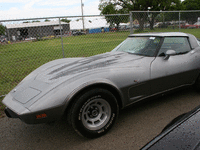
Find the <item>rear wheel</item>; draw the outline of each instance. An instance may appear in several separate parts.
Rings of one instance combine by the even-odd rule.
[[[113,125],[118,115],[119,107],[118,109],[118,104],[116,99],[112,93],[104,89],[98,88],[94,89],[93,89],[86,92],[82,95],[77,98],[77,100],[72,106],[70,113],[70,120],[73,127],[78,133],[88,138],[95,138],[103,135],[109,131]]]

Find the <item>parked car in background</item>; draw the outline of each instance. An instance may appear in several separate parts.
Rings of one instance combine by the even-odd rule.
[[[172,23],[166,22],[162,23],[164,22],[158,22],[156,23],[155,23],[153,27],[156,28],[167,28],[169,24],[170,25]]]
[[[199,150],[200,148],[200,105],[193,110],[187,113],[181,115],[172,120],[163,130],[162,132],[151,141],[142,148],[140,149],[143,150]]]
[[[5,111],[8,117],[14,118],[18,118],[29,124],[44,123],[55,121],[65,116],[76,132],[88,138],[93,138],[101,136],[108,132],[112,127],[117,118],[119,111],[129,105],[153,96],[162,94],[181,87],[193,85],[200,90],[200,45],[196,37],[190,34],[175,32],[165,32],[163,33],[154,33],[132,34],[112,51],[106,53],[84,58],[65,58],[52,61],[43,65],[31,73],[16,86],[2,101],[7,107]]]
[[[139,24],[135,24],[134,23],[133,28],[138,29],[139,29]]]
[[[28,37],[30,38],[25,38],[25,41],[29,41],[36,40],[36,38],[32,37]]]
[[[117,28],[115,27],[113,27],[109,29],[111,30],[109,31],[113,32],[117,31]]]
[[[180,27],[184,29],[190,29],[199,28],[200,26],[200,25],[196,24],[189,24],[185,23],[187,24],[182,24]]]
[[[3,35],[1,36],[0,37],[0,42],[3,43],[7,42],[7,37]]]
[[[162,22],[158,22],[156,23],[155,23],[153,27],[156,28],[158,28],[161,23]]]
[[[86,35],[86,33],[81,31],[72,31],[72,35],[75,36],[82,35]]]
[[[150,28],[150,24],[144,24],[144,28]]]

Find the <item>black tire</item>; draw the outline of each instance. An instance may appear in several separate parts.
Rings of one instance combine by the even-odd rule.
[[[107,133],[112,127],[115,122],[118,115],[119,109],[117,101],[114,95],[110,92],[104,89],[99,88],[95,88],[88,91],[83,94],[77,98],[76,102],[72,105],[70,112],[70,118],[71,124],[75,131],[82,135],[83,136],[89,138],[96,138],[101,136]]]
[[[199,75],[194,85],[195,89],[199,92],[200,92],[200,77]]]

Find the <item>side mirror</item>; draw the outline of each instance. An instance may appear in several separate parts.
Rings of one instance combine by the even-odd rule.
[[[170,56],[172,56],[176,55],[176,51],[172,50],[167,50],[166,52],[166,56],[164,57],[164,61],[165,60],[169,59]]]

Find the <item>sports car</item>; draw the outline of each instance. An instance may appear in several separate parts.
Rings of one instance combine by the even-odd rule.
[[[31,73],[26,77],[9,93],[6,96],[2,102],[6,105],[5,113],[12,118],[18,118],[26,123],[31,124],[53,122],[64,116],[76,131],[83,136],[90,138],[95,138],[103,135],[109,131],[115,122],[120,110],[129,105],[153,96],[162,94],[175,89],[186,86],[193,85],[200,90],[200,43],[194,35],[178,32],[164,32],[162,33],[152,33],[132,34],[124,41],[112,51],[94,56],[82,58],[65,58],[52,61],[43,65]]]

